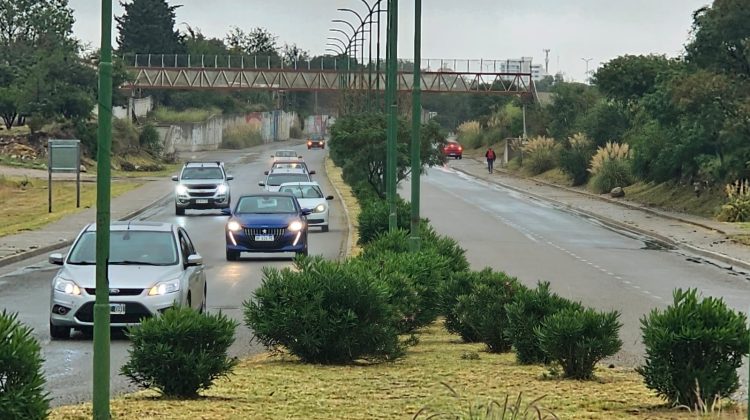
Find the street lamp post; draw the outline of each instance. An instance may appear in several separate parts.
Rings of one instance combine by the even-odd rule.
[[[421,146],[420,130],[421,130],[421,59],[421,22],[422,0],[415,0],[415,22],[414,45],[414,61],[412,99],[412,127],[411,150],[411,201],[410,248],[412,252],[416,252],[420,250],[421,245],[420,234],[420,192],[421,170],[420,152]]]
[[[586,63],[585,77],[584,82],[586,82],[586,80],[589,76],[589,62],[593,60],[593,58],[582,58],[580,59]]]
[[[396,162],[398,121],[397,118],[398,107],[397,94],[397,65],[398,25],[398,0],[389,0],[388,13],[389,28],[388,35],[388,68],[387,81],[388,97],[387,107],[388,113],[387,128],[386,185],[387,197],[389,205],[389,230],[393,231],[397,229],[397,208],[396,204],[397,192],[397,167]]]
[[[109,396],[110,390],[110,321],[108,268],[110,237],[110,213],[111,169],[110,164],[112,109],[112,49],[111,38],[112,16],[112,0],[102,0],[101,21],[101,39],[99,69],[98,132],[96,230],[96,288],[94,310],[93,398],[93,419],[98,420],[110,420]]]

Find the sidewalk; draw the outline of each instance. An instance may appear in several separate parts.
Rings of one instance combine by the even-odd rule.
[[[450,161],[449,167],[486,181],[493,182],[536,198],[545,200],[596,219],[611,226],[649,236],[669,245],[682,248],[707,258],[719,261],[729,266],[750,269],[750,247],[739,244],[728,239],[727,235],[742,233],[748,233],[735,225],[681,213],[671,212],[646,207],[640,204],[621,199],[615,199],[534,179],[520,177],[498,168],[493,175],[487,174],[485,162],[476,159]]]
[[[70,245],[80,231],[87,224],[96,221],[96,208],[92,207],[62,218],[37,230],[0,237],[0,266],[8,265],[29,258],[50,252]],[[136,216],[163,199],[172,193],[173,183],[170,178],[155,180],[141,179],[145,184],[111,200],[111,221],[130,219]]]

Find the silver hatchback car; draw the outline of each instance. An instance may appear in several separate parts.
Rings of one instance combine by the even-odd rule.
[[[207,285],[202,258],[196,251],[192,242],[185,229],[175,224],[148,222],[115,222],[111,224],[109,272],[110,319],[112,327],[123,327],[139,324],[142,319],[156,316],[176,304],[189,307],[202,312],[206,306]],[[93,328],[93,308],[95,300],[96,236],[96,224],[89,224],[80,233],[67,255],[53,254],[49,257],[50,263],[63,266],[52,279],[50,307],[50,334],[53,339],[69,338],[72,327],[87,333]]]

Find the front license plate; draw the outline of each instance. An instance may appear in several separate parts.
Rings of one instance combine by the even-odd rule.
[[[274,241],[274,236],[272,235],[255,235],[255,241]]]
[[[197,199],[196,202],[198,204],[208,204],[208,200],[206,199]]]
[[[110,314],[115,315],[122,315],[126,313],[126,305],[124,304],[110,304]]]

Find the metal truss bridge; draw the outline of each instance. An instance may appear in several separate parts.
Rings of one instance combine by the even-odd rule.
[[[344,90],[385,91],[385,64],[381,61],[379,73],[377,63],[359,63],[352,58],[328,57],[296,62],[286,62],[277,57],[243,56],[202,56],[139,54],[122,57],[131,77],[122,89],[238,90],[315,91],[339,91]],[[424,93],[457,93],[535,96],[530,63],[517,60],[464,60],[429,59],[421,61],[421,88]],[[414,63],[408,60],[399,60],[397,91],[411,91],[413,83],[412,71]]]

